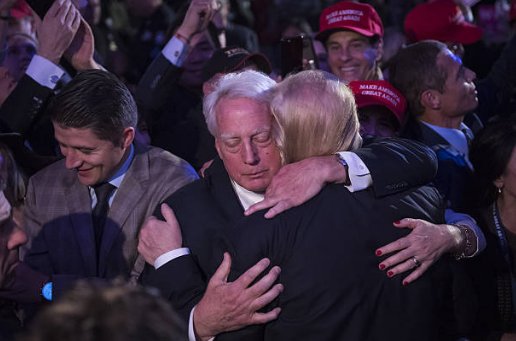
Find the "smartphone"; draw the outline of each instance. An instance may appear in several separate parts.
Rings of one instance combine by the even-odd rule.
[[[314,49],[312,39],[308,36],[304,34],[291,37],[285,37],[281,39],[280,44],[281,70],[282,78],[289,74],[298,72],[305,69],[318,69],[319,67],[317,58]]]
[[[45,15],[54,2],[54,0],[26,0],[27,3],[41,19],[43,19]]]

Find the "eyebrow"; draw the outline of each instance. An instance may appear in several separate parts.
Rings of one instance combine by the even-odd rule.
[[[250,133],[250,136],[253,136],[262,133],[267,132],[271,132],[272,129],[267,127],[262,127],[256,129]],[[220,136],[221,139],[228,139],[237,138],[241,138],[241,136],[239,135],[234,135],[230,133],[221,133]]]
[[[95,147],[82,145],[76,146],[69,145],[64,143],[60,141],[56,138],[55,138],[59,145],[62,146],[75,149],[79,149],[94,150],[97,148]]]

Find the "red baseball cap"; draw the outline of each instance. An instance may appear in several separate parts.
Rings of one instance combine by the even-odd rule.
[[[23,0],[18,0],[15,4],[11,9],[11,16],[17,19],[20,19],[28,16],[32,16],[32,12],[28,4]]]
[[[407,106],[405,97],[395,88],[388,82],[383,80],[382,80],[375,81],[353,81],[348,84],[354,94],[356,103],[358,108],[376,105],[385,107],[393,113],[400,125],[403,125],[405,118],[405,113]]]
[[[319,20],[319,26],[320,30],[315,37],[317,39],[324,42],[332,32],[343,30],[351,30],[367,37],[377,36],[382,37],[384,32],[382,21],[375,9],[368,4],[342,1],[324,9],[321,14]]]
[[[420,4],[413,8],[407,15],[404,22],[404,28],[406,36],[410,42],[415,42],[428,39],[437,40],[443,42],[452,42],[464,44],[471,44],[481,39],[482,35],[482,29],[475,25],[466,21],[460,7],[452,0],[436,0]]]

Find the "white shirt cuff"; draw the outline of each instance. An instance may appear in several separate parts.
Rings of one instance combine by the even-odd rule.
[[[63,76],[64,72],[61,68],[50,61],[43,57],[38,55],[34,55],[26,71],[26,74],[39,84],[46,87],[50,89],[54,89],[59,79]]]
[[[480,252],[484,250],[486,246],[486,242],[485,237],[483,233],[480,228],[472,217],[466,214],[457,212],[451,209],[445,209],[445,220],[447,224],[456,224],[465,225],[469,227],[475,235],[477,242],[477,248],[475,252],[470,257],[472,257],[476,255]]]
[[[162,53],[166,59],[174,65],[178,67],[182,66],[187,55],[189,50],[188,45],[175,36],[173,36],[163,49]]]
[[[348,174],[351,184],[345,187],[351,192],[354,192],[364,190],[372,185],[372,178],[369,170],[365,164],[358,156],[358,155],[352,152],[339,152],[340,157],[345,160],[348,166]]]
[[[165,253],[157,257],[154,263],[154,268],[157,269],[162,266],[171,261],[179,257],[190,254],[190,252],[189,248],[179,248]]]
[[[195,309],[195,305],[194,308],[192,308],[189,318],[188,329],[188,335],[189,341],[196,341],[195,333],[194,329],[193,316]],[[215,340],[215,337],[213,337],[208,340],[208,341],[212,341]]]

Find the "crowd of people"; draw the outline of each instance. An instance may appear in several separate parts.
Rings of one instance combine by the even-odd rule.
[[[516,18],[516,1],[372,1],[58,0],[52,1],[0,0],[0,340],[385,340],[516,340],[516,37],[510,28]],[[284,37],[308,36],[318,62],[299,50],[303,70],[284,72],[279,54]],[[490,12],[499,24],[479,28]]]

